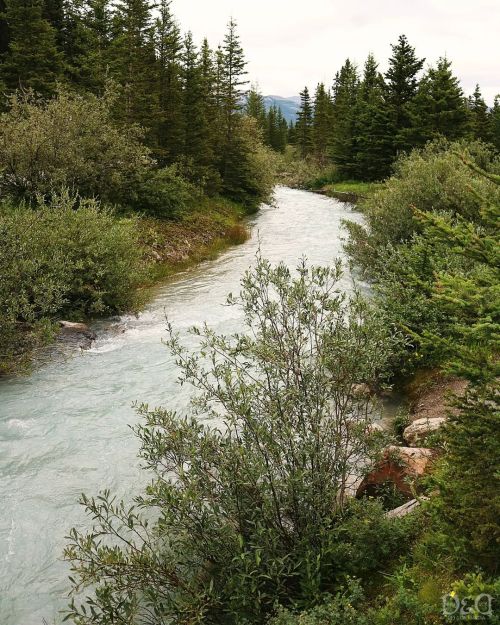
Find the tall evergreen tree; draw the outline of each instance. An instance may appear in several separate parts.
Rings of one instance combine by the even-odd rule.
[[[6,17],[6,0],[0,0],[0,60],[4,54],[8,51],[9,43],[9,32]]]
[[[468,98],[468,106],[470,113],[470,128],[472,136],[487,142],[491,142],[493,138],[492,118],[488,110],[488,108],[483,98],[478,83],[476,86],[473,95]]]
[[[113,18],[113,38],[110,49],[110,55],[112,76],[121,84],[123,96],[119,113],[120,117],[128,123],[137,123],[149,129],[156,126],[158,113],[156,93],[156,64],[153,40],[153,23],[152,10],[153,6],[150,0],[118,0]]]
[[[245,106],[245,110],[246,114],[255,119],[258,125],[262,130],[264,132],[266,128],[267,120],[266,109],[263,96],[259,91],[256,85],[253,84],[247,95]]]
[[[80,53],[75,55],[73,72],[78,74],[78,79],[82,87],[97,94],[103,94],[109,74],[110,54],[110,47],[112,39],[112,17],[111,0],[84,0],[81,22],[81,42]]]
[[[171,0],[161,0],[158,17],[155,24],[155,44],[158,67],[159,115],[158,146],[159,156],[163,162],[173,162],[182,152],[184,137],[184,122],[182,112],[183,95],[182,90],[182,71],[181,64],[182,42],[180,30],[171,10]]]
[[[327,153],[329,140],[329,134],[331,126],[332,102],[329,94],[325,88],[324,84],[320,83],[317,87],[314,99],[314,114],[312,126],[312,135],[313,153],[318,162],[324,163],[327,157]]]
[[[386,73],[386,98],[393,118],[394,154],[400,149],[404,150],[412,147],[407,142],[404,130],[410,127],[411,123],[410,114],[408,108],[410,103],[417,93],[418,82],[417,77],[423,66],[425,59],[421,59],[416,56],[415,50],[409,43],[405,35],[400,35],[397,44],[392,45],[392,55],[389,61],[389,67]]]
[[[295,143],[299,151],[300,156],[304,158],[308,156],[312,153],[313,147],[312,131],[313,123],[313,109],[308,88],[306,86],[302,92],[300,92],[301,105],[298,113],[294,136],[295,136]]]
[[[7,0],[5,15],[9,30],[9,45],[0,65],[0,81],[3,81],[8,90],[14,90],[18,88],[32,88],[37,92],[45,96],[53,93],[58,79],[62,76],[62,56],[56,46],[56,32],[49,22],[43,16],[44,5],[41,0]]]
[[[466,136],[468,119],[466,103],[458,80],[451,71],[451,63],[445,58],[440,58],[435,68],[430,67],[420,82],[417,93],[408,108],[411,125],[408,129],[401,129],[400,136],[405,137],[405,142],[413,145],[422,145],[426,142],[441,136],[453,140]]]
[[[364,67],[364,74],[359,90],[354,112],[354,131],[355,170],[353,173],[356,178],[367,180],[375,180],[382,179],[389,175],[392,161],[393,141],[391,119],[385,97],[385,87],[384,80],[378,69],[378,65],[374,57],[370,53]]]
[[[205,125],[206,121],[205,114],[205,103],[203,98],[202,69],[191,32],[188,32],[184,40],[184,48],[182,56],[183,102],[184,140],[183,155],[197,164],[205,148],[203,144],[206,139]]]
[[[492,133],[492,143],[495,145],[496,149],[500,151],[500,95],[497,95],[494,100],[494,104],[490,112],[491,125]]]
[[[348,177],[354,175],[356,168],[354,125],[355,119],[355,108],[359,87],[359,80],[357,68],[348,58],[335,78],[333,92],[332,123],[332,129],[330,138],[329,153],[332,160],[336,163],[341,174]]]

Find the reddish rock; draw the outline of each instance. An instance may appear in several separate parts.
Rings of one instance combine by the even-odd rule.
[[[377,486],[388,482],[393,482],[398,491],[406,495],[412,495],[412,490],[409,485],[429,471],[432,459],[435,457],[435,451],[427,448],[421,448],[389,446],[384,452],[382,459],[371,473],[365,476],[359,485],[356,492],[356,496],[375,494]]]

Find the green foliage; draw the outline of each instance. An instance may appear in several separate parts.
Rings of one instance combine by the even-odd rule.
[[[10,370],[23,355],[23,350],[35,346],[47,333],[49,320],[62,316],[85,316],[91,314],[108,314],[128,309],[133,303],[134,289],[141,277],[141,255],[133,220],[118,220],[109,210],[101,208],[94,200],[82,200],[64,192],[45,205],[41,197],[34,207],[2,205],[0,216],[0,264],[3,268],[0,283],[0,370]]]
[[[10,91],[18,88],[33,89],[46,96],[54,93],[57,81],[62,75],[63,58],[56,46],[56,31],[44,15],[44,3],[40,0],[6,0],[5,17],[9,33],[7,50],[0,59],[0,79]]]
[[[359,574],[371,571],[401,543],[396,523],[384,517],[381,506],[367,502],[346,504],[347,482],[362,472],[361,457],[368,463],[379,442],[366,434],[372,409],[371,400],[354,392],[355,384],[377,379],[397,338],[389,336],[368,303],[355,294],[349,300],[337,290],[341,266],[308,269],[302,261],[295,278],[282,263],[274,268],[260,258],[255,269],[244,275],[240,297],[228,299],[244,313],[245,333],[226,338],[206,328],[192,330],[200,342],[198,353],[188,353],[170,327],[169,345],[181,368],[180,382],[191,384],[197,391],[192,401],[192,415],[184,417],[164,408],[139,408],[146,423],[135,429],[142,442],[141,456],[155,477],[146,494],[130,509],[106,493],[95,499],[82,498],[96,526],[86,535],[73,530],[66,553],[74,571],[74,592],[92,585],[96,596],[73,602],[69,614],[80,623],[132,622],[140,612],[148,623],[173,620],[178,623],[263,623],[277,604],[306,608],[319,602],[323,592],[338,592],[347,571]]]
[[[299,152],[300,156],[304,158],[310,155],[312,151],[313,145],[312,131],[313,125],[313,110],[310,96],[308,88],[306,86],[300,94],[301,104],[294,131],[294,140]]]
[[[80,96],[61,90],[56,97],[47,101],[38,100],[33,94],[17,95],[11,98],[9,111],[2,114],[0,128],[1,145],[0,150],[0,192],[19,198],[32,198],[39,193],[46,194],[65,186],[76,190],[83,198],[96,196],[105,201],[123,203],[132,187],[152,166],[148,151],[141,142],[142,134],[138,127],[123,128],[114,123],[111,112],[114,96],[110,93],[102,98],[90,95]]]
[[[288,609],[280,608],[277,615],[269,621],[269,625],[367,625],[368,621],[357,609],[358,605],[363,599],[363,591],[359,584],[356,580],[348,580],[345,590],[338,592],[335,596],[325,595],[321,604],[309,610],[299,613],[294,613]]]

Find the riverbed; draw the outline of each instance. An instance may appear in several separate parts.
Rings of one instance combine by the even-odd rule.
[[[81,491],[91,495],[106,487],[128,498],[139,492],[151,477],[141,469],[137,457],[138,443],[128,425],[138,421],[132,405],[136,401],[183,410],[189,400],[189,389],[178,387],[176,366],[161,339],[166,336],[165,315],[184,338],[190,325],[206,322],[217,331],[227,333],[241,329],[241,319],[235,308],[224,306],[227,293],[238,293],[240,276],[254,263],[259,244],[263,256],[274,262],[283,261],[294,268],[302,255],[314,264],[327,264],[342,255],[341,220],[345,218],[360,222],[363,218],[346,204],[308,192],[277,187],[274,205],[265,205],[248,223],[253,235],[246,243],[228,250],[219,257],[180,274],[159,288],[155,297],[139,316],[125,316],[117,320],[96,324],[98,338],[90,350],[75,353],[63,360],[58,358],[40,367],[28,377],[0,381],[0,624],[5,625],[39,625],[62,621],[59,611],[67,605],[67,565],[60,560],[66,536],[71,526],[86,527],[89,523],[77,501]],[[341,285],[347,292],[354,287],[347,271]]]

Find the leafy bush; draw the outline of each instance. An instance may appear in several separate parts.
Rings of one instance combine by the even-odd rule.
[[[0,212],[0,264],[2,268],[0,280],[0,359],[3,363],[23,350],[19,341],[30,340],[29,334],[20,339],[22,332],[37,326],[46,331],[48,325],[42,320],[51,319],[56,315],[81,315],[110,313],[126,309],[133,301],[133,288],[140,278],[141,252],[137,242],[136,229],[133,220],[119,220],[107,209],[101,208],[95,200],[82,200],[65,193],[53,197],[47,206],[40,197],[34,209],[27,206],[14,207],[4,203]]]
[[[357,606],[363,598],[363,592],[359,584],[356,580],[348,580],[348,584],[346,589],[338,593],[333,597],[326,595],[323,598],[323,603],[309,610],[299,613],[295,613],[287,609],[280,608],[277,615],[269,621],[269,625],[368,625],[368,621],[365,616],[357,610]]]
[[[378,445],[368,433],[372,406],[370,398],[355,391],[359,382],[372,383],[383,369],[396,338],[390,336],[367,303],[356,294],[350,299],[339,293],[340,266],[309,269],[301,262],[296,279],[282,263],[275,268],[260,258],[255,269],[243,277],[241,297],[228,300],[242,309],[246,333],[222,337],[207,328],[192,330],[201,343],[199,353],[188,354],[171,328],[168,343],[181,368],[181,383],[190,383],[197,391],[192,402],[193,415],[184,417],[163,408],[139,408],[146,422],[135,429],[142,441],[142,458],[156,477],[145,495],[129,508],[106,493],[83,502],[96,525],[87,535],[73,529],[65,557],[73,563],[75,598],[69,614],[80,623],[134,622],[136,615],[152,614],[150,622],[202,623],[263,623],[277,602],[306,608],[317,603],[324,591],[337,592],[348,566],[357,572],[373,569],[379,556],[388,556],[392,523],[371,505],[346,506],[346,495],[352,480],[367,469]],[[353,527],[358,513],[363,515],[361,539],[340,528],[344,522]],[[96,589],[95,597],[78,602],[78,590],[89,585]],[[339,540],[351,546],[341,550]],[[337,565],[339,552],[345,558]],[[347,553],[356,554],[351,563]]]
[[[48,195],[63,188],[68,188],[82,197],[95,197],[105,202],[145,212],[163,218],[177,217],[189,208],[200,195],[200,190],[185,179],[176,165],[157,170],[148,150],[143,143],[143,131],[137,126],[122,127],[113,120],[113,107],[116,95],[111,91],[101,98],[90,94],[80,95],[61,90],[50,100],[39,100],[31,93],[11,96],[9,110],[0,116],[0,194],[18,198],[32,199],[38,194]]]
[[[415,214],[415,210],[446,213],[452,216],[459,215],[473,221],[478,219],[483,197],[492,197],[498,194],[493,184],[482,176],[474,174],[453,152],[461,146],[434,143],[421,150],[414,150],[410,155],[402,157],[397,163],[394,176],[387,180],[383,188],[368,198],[363,206],[368,228],[346,222],[349,238],[346,248],[351,257],[367,276],[376,280],[379,271],[383,266],[386,259],[381,257],[386,249],[410,241],[414,234],[422,233],[422,226]],[[485,153],[472,143],[468,149],[481,161],[486,159]],[[489,163],[493,158],[490,153]]]

